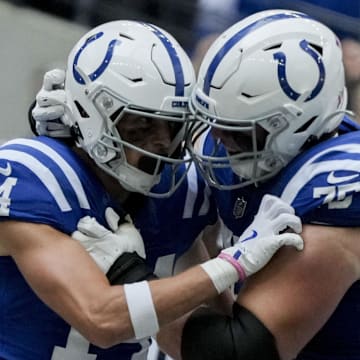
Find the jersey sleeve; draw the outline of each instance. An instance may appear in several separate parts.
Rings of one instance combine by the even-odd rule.
[[[352,133],[338,137],[312,152],[306,157],[302,157],[301,161],[290,166],[282,177],[290,175],[288,181],[278,181],[285,184],[280,193],[282,199],[291,204],[302,218],[304,222],[308,222],[331,225],[344,226],[357,226],[360,207],[360,132],[356,131]]]
[[[18,139],[5,144],[0,150],[0,220],[15,220],[46,224],[52,226],[65,233],[70,233],[76,229],[78,220],[83,216],[104,212],[98,207],[104,207],[104,200],[97,197],[101,193],[94,185],[89,176],[85,176],[80,164],[75,162],[74,154],[64,146],[54,142],[51,146],[40,140]]]

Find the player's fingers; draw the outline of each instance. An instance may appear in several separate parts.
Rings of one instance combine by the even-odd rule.
[[[258,213],[264,212],[269,214],[271,219],[272,218],[277,218],[275,217],[282,213],[286,213],[293,214],[295,209],[281,199],[275,196],[269,194],[265,194],[263,198],[260,205]]]
[[[131,214],[127,214],[124,219],[128,222],[132,224],[133,224],[133,221],[130,215]]]
[[[286,228],[291,228],[294,232],[299,233],[302,231],[302,225],[301,221],[299,217],[295,215],[287,214],[283,213],[278,216],[274,221],[273,219],[273,228],[275,233],[278,233],[284,230],[286,230]]]
[[[62,86],[65,80],[65,71],[61,69],[54,69],[45,73],[43,81],[43,87],[45,90],[49,90],[49,91],[57,87]]]
[[[278,236],[279,241],[279,245],[282,246],[284,245],[291,246],[295,247],[298,251],[303,250],[304,246],[304,242],[301,236],[297,234],[291,233],[285,233]]]
[[[64,105],[66,102],[66,94],[64,90],[55,90],[49,91],[41,90],[36,96],[36,101],[38,106],[42,107],[46,107],[56,105]]]
[[[105,209],[105,218],[111,230],[114,232],[118,229],[119,225],[119,222],[120,218],[113,208],[109,207]]]
[[[81,232],[77,230],[76,231],[72,233],[71,237],[76,240],[80,242],[83,245],[85,245],[87,240],[88,240],[88,236],[87,236]]]
[[[42,108],[37,106],[32,110],[32,115],[35,120],[39,122],[45,122],[51,120],[59,119],[64,113],[64,107],[61,105],[54,105],[54,106]],[[65,127],[64,124],[63,127]]]
[[[101,238],[110,233],[110,231],[98,223],[95,218],[87,216],[82,218],[81,218],[78,223],[78,230],[85,234],[85,235],[97,238]]]

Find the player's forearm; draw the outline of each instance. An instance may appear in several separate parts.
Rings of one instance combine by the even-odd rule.
[[[146,336],[155,335],[157,333],[151,333],[151,321],[147,324],[149,317],[147,310],[149,307],[149,301],[153,303],[155,313],[152,314],[158,322],[159,327],[163,326],[175,320],[205,301],[217,295],[218,293],[207,274],[203,270],[198,266],[172,278],[151,281],[148,283],[151,294],[151,298],[147,297],[140,292],[137,299],[132,300],[125,294],[123,286],[112,286],[107,289],[92,302],[92,306],[88,303],[82,313],[88,314],[87,318],[80,316],[81,321],[78,325],[78,330],[91,342],[102,347],[108,347],[133,338],[135,337],[138,331],[142,331],[147,327],[150,329]],[[141,302],[140,313],[133,312],[130,317],[129,309],[139,300]],[[136,329],[136,324],[140,324],[143,329]]]
[[[199,265],[193,268],[171,278],[163,279],[156,281],[152,281],[150,285],[153,296],[155,307],[157,312],[160,325],[166,324],[181,316],[209,299],[218,295],[218,293],[209,277]]]
[[[104,275],[78,242],[46,226],[9,222],[2,225],[3,234],[11,240],[9,248],[21,271],[26,275],[27,281],[41,299],[92,343],[101,347],[108,347],[132,338],[154,335],[158,330],[153,324],[147,328],[148,332],[143,333],[144,329],[141,310],[145,310],[145,315],[153,316],[160,326],[169,322],[182,315],[206,299],[218,293],[207,274],[201,267],[197,267],[184,274],[179,275],[172,279],[165,279],[152,282],[141,281],[143,278],[133,280],[141,283],[141,292],[135,291],[135,300],[140,299],[139,307],[141,311],[137,319],[141,324],[136,330],[129,312],[135,302],[126,291],[127,288],[132,288],[132,284],[121,286],[111,286]],[[126,272],[126,275],[116,272],[116,279],[122,279],[124,283],[128,283],[127,276],[134,271],[139,275],[139,266],[129,267],[119,264],[119,268]],[[151,314],[151,306],[155,310]],[[233,272],[232,266],[228,265]]]

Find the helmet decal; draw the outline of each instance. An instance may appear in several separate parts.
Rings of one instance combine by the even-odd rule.
[[[240,40],[251,32],[270,23],[274,21],[282,20],[292,18],[310,18],[308,15],[300,13],[293,12],[289,13],[282,13],[269,16],[256,21],[243,28],[238,32],[233,35],[223,46],[214,57],[211,63],[208,68],[204,81],[203,90],[206,95],[209,95],[210,91],[211,82],[213,78],[214,74],[220,63],[225,56]]]
[[[274,59],[278,61],[277,73],[279,82],[282,89],[286,95],[290,98],[295,101],[302,95],[295,91],[290,85],[287,80],[286,73],[286,54],[282,52],[278,52],[273,55]],[[319,77],[318,82],[305,101],[309,101],[317,96],[321,90],[324,84],[325,78],[325,68],[321,57],[311,48],[306,40],[302,40],[299,44],[300,47],[313,58],[318,67],[319,71]]]
[[[113,55],[114,47],[122,42],[117,39],[112,39],[109,43],[104,59],[96,70],[90,74],[88,74],[89,80],[93,81],[100,77],[105,70],[108,66],[110,62]],[[84,49],[90,44],[103,36],[104,32],[100,32],[88,38],[75,55],[73,65],[73,75],[76,81],[80,84],[85,85],[85,81],[82,76],[77,69],[77,66],[79,58]]]
[[[152,31],[160,40],[166,49],[168,53],[172,63],[174,71],[175,79],[175,96],[184,96],[184,75],[182,67],[179,56],[176,51],[175,47],[172,44],[169,38],[157,28],[151,24],[147,23],[142,24],[149,27]]]

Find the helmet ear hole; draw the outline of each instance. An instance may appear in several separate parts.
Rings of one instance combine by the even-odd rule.
[[[319,54],[321,57],[323,54],[323,48],[319,45],[313,43],[309,43],[310,46],[316,50]]]
[[[244,92],[242,92],[241,95],[242,96],[246,98],[250,99],[255,97],[255,95],[252,95],[248,93]]]
[[[115,121],[119,116],[122,111],[123,111],[124,107],[121,107],[119,108],[110,115],[110,119],[112,122],[116,122]]]
[[[79,113],[82,118],[89,118],[89,115],[88,114],[79,102],[75,100],[74,102]]]
[[[278,49],[282,46],[282,43],[279,43],[275,44],[263,49],[264,51],[268,51]]]
[[[311,118],[295,131],[293,132],[296,133],[301,133],[307,130],[313,123],[317,118],[319,116],[315,116]]]

